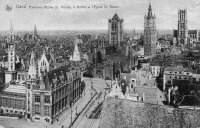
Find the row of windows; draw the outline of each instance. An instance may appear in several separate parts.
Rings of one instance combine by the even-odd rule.
[[[25,109],[25,102],[23,101],[16,100],[2,99],[2,106],[13,107],[11,108]]]
[[[53,94],[54,101],[56,99],[59,99],[67,94],[67,87],[64,87],[60,89],[56,91],[57,92]]]
[[[187,80],[191,78],[182,77],[178,76],[180,77],[175,76],[174,78],[176,79],[180,79],[180,80],[182,79]],[[171,77],[170,75],[170,79],[174,79]]]
[[[35,114],[41,114],[41,106],[37,105],[35,105]],[[44,114],[46,115],[50,115],[50,107],[48,106],[44,106]]]
[[[66,97],[61,100],[55,104],[53,106],[53,113],[52,114],[54,115],[61,111],[62,110],[64,110],[62,109],[66,107],[68,102],[67,103],[68,97],[67,95]]]
[[[11,110],[10,111],[7,109],[4,111],[7,113],[11,112],[9,113],[13,113],[17,114],[18,113],[22,115],[23,113],[24,112]]]
[[[35,95],[35,102],[40,102],[41,100],[41,99],[40,95]],[[50,103],[50,96],[45,95],[45,99],[44,102],[46,103]]]
[[[46,66],[47,65],[45,61],[43,61],[42,63],[41,61],[41,66]]]
[[[171,75],[173,73],[178,74],[182,74],[182,72],[169,72]],[[188,71],[186,74],[189,75]]]

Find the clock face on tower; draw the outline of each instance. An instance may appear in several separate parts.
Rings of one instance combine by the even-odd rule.
[[[12,45],[10,45],[10,49],[13,49],[14,46]]]

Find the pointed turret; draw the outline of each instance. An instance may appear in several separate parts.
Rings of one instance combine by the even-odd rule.
[[[151,3],[149,3],[148,13],[147,18],[148,19],[154,18],[153,17],[151,5]]]
[[[34,36],[37,36],[37,29],[35,24],[34,29]]]
[[[28,72],[29,79],[35,79],[37,74],[35,73],[37,72],[36,68],[36,64],[34,51],[32,51],[31,54],[30,62]]]
[[[120,19],[117,13],[115,13],[112,19],[113,20],[119,20]]]
[[[13,32],[13,26],[12,21],[11,19],[10,30],[10,34],[14,33]]]
[[[80,53],[79,51],[77,42],[75,42],[75,46],[73,55],[72,60],[73,61],[80,61],[81,60]]]
[[[35,55],[33,50],[31,53],[30,64],[30,66],[36,66],[35,59]]]

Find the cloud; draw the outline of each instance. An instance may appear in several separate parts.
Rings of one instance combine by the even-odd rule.
[[[148,0],[7,0],[3,0],[0,4],[0,20],[1,18],[0,30],[8,30],[9,28],[11,18],[13,21],[15,31],[16,30],[33,30],[34,23],[38,25],[38,30],[53,29],[108,29],[108,19],[112,17],[114,13],[118,13],[120,17],[123,17],[125,29],[132,29],[134,28],[139,29],[143,29],[144,25],[144,15],[147,14],[149,2]],[[188,24],[189,28],[195,29],[200,25],[199,21],[200,13],[200,1],[196,0],[152,0],[152,6],[153,12],[157,18],[157,29],[168,29],[177,28],[177,17],[178,9],[183,5],[187,5],[188,15]],[[79,9],[75,8],[67,9],[60,8],[56,9],[16,9],[16,4],[38,5],[57,6],[84,6],[88,6],[92,7],[94,5],[98,6],[111,5],[116,5],[120,8],[97,9],[91,8],[83,8]],[[11,4],[13,7],[13,11],[8,12],[4,9],[6,4]]]

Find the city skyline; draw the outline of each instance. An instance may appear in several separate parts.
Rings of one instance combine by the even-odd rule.
[[[38,30],[108,30],[108,19],[112,17],[116,12],[119,16],[119,17],[124,19],[124,30],[132,30],[134,29],[139,30],[143,30],[144,26],[144,17],[148,10],[149,2],[148,0],[128,0],[124,1],[120,0],[84,0],[85,1],[77,0],[61,0],[58,2],[54,0],[46,0],[42,1],[36,0],[35,1],[27,0],[25,3],[25,0],[13,1],[10,0],[6,1],[2,1],[0,4],[0,20],[1,18],[0,31],[9,30],[11,19],[13,23],[14,30],[18,31],[23,30],[33,30],[34,25],[36,24]],[[200,2],[193,0],[175,0],[177,1],[169,0],[151,0],[152,10],[156,17],[157,26],[157,30],[168,30],[177,29],[178,11],[179,8],[187,8],[182,6],[187,4],[188,18],[188,29],[199,29],[200,23],[198,23],[198,17],[200,17],[199,10]],[[120,8],[94,9],[92,8],[66,9],[61,8],[57,9],[31,9],[27,6],[64,6],[88,6],[92,7],[94,5],[101,6],[108,5],[117,6]],[[5,8],[6,5],[12,5],[12,11],[6,11]],[[26,8],[18,8],[17,5],[26,5]]]

